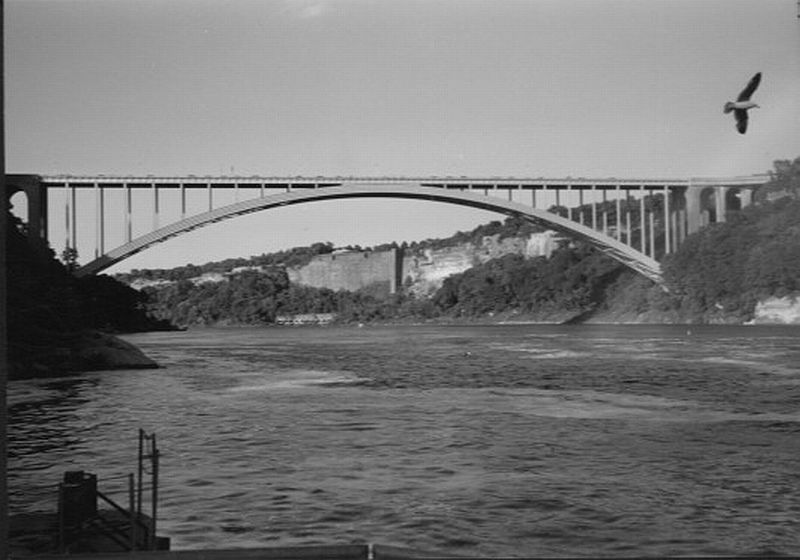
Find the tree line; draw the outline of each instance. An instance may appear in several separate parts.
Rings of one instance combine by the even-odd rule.
[[[180,268],[181,281],[171,286],[145,289],[152,315],[180,324],[272,324],[278,315],[309,313],[336,313],[341,321],[473,318],[500,313],[566,313],[577,317],[617,301],[634,312],[654,311],[669,312],[685,321],[727,320],[744,321],[751,317],[757,301],[766,297],[800,293],[800,157],[792,161],[777,161],[770,182],[756,192],[756,204],[729,215],[727,222],[712,225],[689,237],[677,251],[663,260],[666,291],[643,279],[614,260],[578,241],[558,248],[549,258],[507,255],[447,278],[439,290],[429,299],[417,298],[408,291],[386,296],[369,289],[350,292],[290,285],[284,268],[287,264],[332,251],[332,244],[326,243],[234,262],[243,267],[267,262],[276,267],[268,272],[250,271],[231,276],[229,281],[194,285],[186,276],[191,269]],[[446,247],[468,242],[477,243],[485,236],[525,236],[541,228],[521,218],[513,217],[481,226],[470,232],[459,232],[449,238],[398,246],[405,250]],[[656,195],[646,198],[646,209],[659,213],[664,196]],[[637,201],[621,208],[635,216],[641,204]],[[607,212],[615,212],[615,204],[608,204]],[[218,263],[209,266],[223,271]]]

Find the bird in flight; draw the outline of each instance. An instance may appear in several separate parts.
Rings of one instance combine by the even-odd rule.
[[[752,108],[757,108],[760,106],[750,100],[750,98],[760,84],[761,78],[761,73],[757,72],[750,80],[746,87],[740,93],[735,102],[727,101],[724,106],[724,113],[727,114],[733,111],[736,122],[736,127],[739,133],[743,134],[746,132],[748,123],[748,110]]]

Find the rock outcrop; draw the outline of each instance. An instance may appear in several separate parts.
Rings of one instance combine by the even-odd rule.
[[[796,296],[787,296],[783,297],[772,297],[757,303],[751,324],[783,324],[800,325],[800,297]]]

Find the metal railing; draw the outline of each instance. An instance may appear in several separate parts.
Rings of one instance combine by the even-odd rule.
[[[64,481],[59,485],[58,518],[58,550],[62,553],[71,552],[73,548],[97,550],[91,540],[101,538],[115,544],[121,551],[155,550],[159,543],[156,534],[156,518],[157,512],[159,451],[157,447],[155,434],[148,434],[139,429],[138,477],[131,473],[124,476],[127,481],[127,494],[128,508],[123,507],[108,494],[98,489],[96,475],[79,471],[65,472]],[[151,492],[150,500],[151,512],[149,516],[143,513],[143,495],[147,489]],[[144,482],[145,475],[150,475],[150,481],[146,488]],[[105,504],[108,508],[100,509],[98,503]],[[105,480],[112,480],[116,477],[110,477]]]

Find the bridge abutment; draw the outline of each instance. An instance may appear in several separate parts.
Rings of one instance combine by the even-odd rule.
[[[27,200],[27,230],[29,240],[46,244],[48,237],[48,206],[47,187],[43,184],[40,175],[5,175],[5,188],[6,204],[10,205],[11,197],[19,192],[24,192]]]

